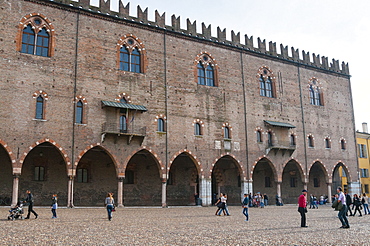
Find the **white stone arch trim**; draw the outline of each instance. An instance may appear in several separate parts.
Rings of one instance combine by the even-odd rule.
[[[187,149],[183,149],[176,152],[170,159],[169,164],[167,168],[167,172],[169,172],[170,169],[173,163],[173,162],[180,154],[185,153],[191,158],[194,163],[196,167],[200,177],[203,178],[205,177],[204,169],[202,164],[199,160],[196,155],[194,155],[191,151]]]
[[[242,181],[247,181],[247,173],[244,168],[242,164],[241,166],[241,161],[237,159],[237,158],[235,155],[231,154],[228,152],[224,153],[226,154],[222,154],[214,160],[211,166],[213,167],[210,169],[208,178],[212,178],[212,174],[214,167],[219,160],[224,157],[231,157],[232,160],[233,158],[234,163],[237,164],[238,169],[241,177]]]

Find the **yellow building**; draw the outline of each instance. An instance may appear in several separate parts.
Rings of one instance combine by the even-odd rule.
[[[367,123],[363,123],[362,125],[363,127],[362,132],[357,131],[356,134],[357,148],[359,164],[360,179],[361,187],[361,193],[366,193],[368,197],[370,194],[370,178],[369,174],[370,166],[370,157],[369,159],[370,153],[369,147],[370,145],[370,135],[368,132]]]

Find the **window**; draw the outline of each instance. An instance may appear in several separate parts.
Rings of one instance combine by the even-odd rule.
[[[269,68],[265,66],[264,66],[260,68],[258,72],[259,85],[260,91],[260,96],[268,97],[273,98],[275,97],[275,87],[274,78],[273,74]]]
[[[197,79],[197,83],[201,85],[203,85],[215,87],[216,85],[216,64],[214,60],[211,56],[206,53],[201,53],[203,54],[198,55],[196,59]]]
[[[40,95],[39,95],[36,100],[36,112],[35,119],[44,119],[44,98]]]
[[[367,158],[367,152],[366,145],[362,144],[358,144],[359,157],[362,158]]]
[[[258,144],[259,143],[263,142],[262,137],[262,132],[259,130],[257,130],[256,134]]]
[[[296,187],[297,179],[296,177],[291,177],[290,180],[290,187]]]
[[[314,141],[313,136],[309,135],[311,136],[308,136],[308,147],[313,148],[314,146]]]
[[[313,179],[314,187],[320,187],[320,182],[318,178],[315,178]]]
[[[369,185],[368,184],[364,184],[364,193],[369,193]]]
[[[361,178],[368,178],[369,176],[369,170],[367,169],[360,169],[361,174]]]
[[[341,150],[345,150],[346,148],[346,142],[343,138],[340,143],[341,146]]]
[[[309,91],[310,103],[312,105],[322,106],[323,105],[322,100],[322,92],[321,92],[318,80],[316,78],[312,78],[310,81],[309,87]]]
[[[20,40],[19,45],[17,45],[17,50],[23,53],[41,56],[45,57],[49,57],[53,53],[51,49],[53,39],[52,36],[54,31],[54,27],[51,24],[47,18],[43,18],[40,14],[31,14],[26,16],[20,21],[19,28],[20,35],[18,36]]]
[[[200,123],[196,123],[194,124],[195,130],[195,135],[198,136],[202,135],[201,132],[201,127]]]
[[[76,108],[75,123],[82,124],[83,122],[83,104],[81,100],[79,100],[76,104]]]
[[[227,139],[231,139],[230,135],[230,131],[229,127],[225,126],[224,129],[224,138]]]
[[[126,170],[125,178],[124,183],[127,184],[134,184],[134,171],[132,170]]]
[[[291,134],[290,137],[290,146],[296,146],[296,139],[294,134]]]
[[[271,182],[270,177],[265,177],[265,187],[271,187]]]
[[[120,123],[119,121],[120,127],[120,132],[125,133],[123,132],[127,132],[127,119],[126,115],[121,115],[120,118]]]
[[[44,181],[44,176],[45,172],[44,174],[45,170],[44,167],[40,166],[38,166],[34,168],[34,180],[37,181]]]
[[[123,36],[118,43],[119,53],[119,70],[127,71],[132,72],[139,73],[143,73],[144,68],[143,63],[144,56],[145,50],[143,46],[141,41],[137,38],[131,35],[127,36]]]
[[[268,137],[268,146],[273,146],[273,142],[272,133],[270,132],[267,133]]]
[[[77,182],[80,183],[87,183],[88,181],[88,169],[84,168],[78,168],[77,171]]]
[[[164,127],[164,120],[162,118],[158,118],[157,123],[157,131],[160,132],[165,132]]]
[[[326,149],[330,149],[331,147],[331,140],[329,138],[325,138],[325,147]]]

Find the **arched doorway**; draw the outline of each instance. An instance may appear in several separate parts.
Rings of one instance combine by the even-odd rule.
[[[235,159],[230,156],[224,156],[218,160],[215,164],[212,173],[212,194],[218,193],[218,194],[222,193],[227,194],[227,199],[228,197],[227,203],[230,205],[239,205],[241,201],[241,184],[240,167]]]
[[[97,146],[88,150],[81,158],[76,168],[76,174],[74,182],[74,205],[79,206],[103,206],[105,197],[107,193],[112,192],[117,200],[117,194],[118,184],[115,164],[113,160],[106,150],[99,146]]]
[[[258,161],[253,170],[253,176],[252,174],[253,184],[253,192],[255,193],[260,192],[261,194],[265,194],[267,195],[269,200],[269,204],[275,204],[275,198],[277,193],[276,180],[276,171],[273,165],[268,159],[264,158],[262,158],[262,159]]]
[[[338,186],[342,187],[342,188],[344,192],[348,192],[348,185],[349,179],[348,181],[349,173],[346,167],[343,163],[338,163],[335,167],[333,171],[332,186],[332,194],[336,194],[337,192],[336,190]]]
[[[1,145],[0,146],[0,206],[7,205],[11,205],[12,189],[13,184],[12,167],[12,163],[8,153],[5,148]]]
[[[195,205],[195,201],[194,194],[197,193],[199,194],[199,179],[198,170],[191,156],[185,152],[179,154],[172,163],[169,172],[167,184],[167,205]]]
[[[126,167],[124,183],[124,199],[123,204],[126,206],[161,206],[161,196],[162,192],[161,188],[160,169],[157,161],[153,155],[149,151],[145,150],[141,150],[132,156]]]
[[[315,162],[311,167],[309,173],[309,181],[307,189],[308,189],[308,196],[313,195],[319,199],[320,195],[326,197],[328,192],[327,184],[328,182],[327,178],[328,176],[326,171],[323,165],[319,162]]]
[[[66,164],[64,159],[57,147],[47,141],[38,145],[29,152],[23,163],[21,174],[19,178],[19,198],[21,199],[26,197],[26,190],[31,190],[35,200],[35,205],[49,206],[51,200],[52,194],[58,194],[58,204],[62,206],[67,206],[68,180],[66,169]]]
[[[282,180],[281,192],[282,194],[281,196],[283,203],[292,204],[298,203],[297,202],[298,196],[300,195],[303,188],[304,188],[303,183],[303,174],[302,170],[299,165],[295,160],[290,160],[285,166],[283,171]]]

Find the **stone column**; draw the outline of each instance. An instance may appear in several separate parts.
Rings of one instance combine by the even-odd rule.
[[[202,206],[208,206],[212,205],[212,183],[211,178],[206,178],[202,177],[199,181],[199,196],[202,201]]]
[[[161,179],[162,185],[162,208],[166,208],[167,207],[167,203],[166,198],[167,194],[166,190],[167,186],[167,179],[163,178]]]
[[[250,193],[254,194],[253,193],[252,183],[249,181],[244,180],[243,182],[242,180],[241,187],[242,187],[241,192],[241,197],[242,201],[244,198],[244,194],[248,194],[249,196],[249,192]]]
[[[12,201],[11,205],[14,206],[17,204],[18,200],[18,196],[19,182],[19,174],[14,174],[13,177],[13,184],[12,197]]]
[[[70,175],[69,177],[68,186],[68,198],[67,205],[68,203],[67,207],[73,208],[74,207],[73,200],[73,190],[74,180],[74,176]]]
[[[281,196],[281,182],[276,182],[276,193],[280,198]]]
[[[117,205],[118,207],[122,207],[124,206],[123,203],[123,191],[124,181],[124,177],[119,177],[118,180],[118,188],[117,201]]]
[[[331,200],[332,192],[331,194],[332,190],[331,192],[332,186],[332,184],[331,183],[327,183],[328,197],[328,199],[327,203],[330,204],[331,204],[332,201]]]

